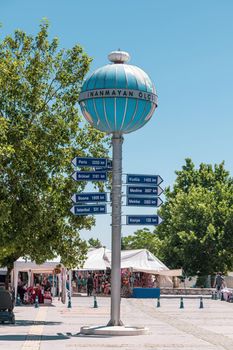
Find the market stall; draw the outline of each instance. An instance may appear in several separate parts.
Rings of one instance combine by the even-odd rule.
[[[136,250],[129,250],[121,251],[121,264],[122,296],[128,296],[131,292],[133,287],[151,288],[156,286],[157,287],[172,287],[173,283],[172,278],[175,276],[179,276],[183,273],[181,269],[171,270],[150,252],[145,249],[138,249]],[[87,258],[82,268],[77,268],[78,274],[78,285],[79,291],[83,291],[80,286],[83,279],[88,277],[84,274],[89,272],[93,275],[94,283],[94,290],[97,294],[100,293],[108,295],[111,291],[111,278],[110,274],[111,268],[111,250],[102,247],[97,249],[90,249],[87,254]]]
[[[47,261],[43,264],[39,265],[34,262],[20,258],[14,263],[13,274],[15,297],[16,299],[18,292],[21,293],[21,298],[23,298],[25,303],[31,304],[35,302],[37,296],[38,302],[48,304],[52,303],[52,296],[57,294],[65,299],[66,289],[67,272],[64,266],[60,262],[60,258],[55,259],[51,261]],[[27,273],[27,284],[23,283],[19,278],[19,273]],[[48,278],[51,276],[52,280]],[[70,285],[70,290],[72,288]],[[69,280],[71,281],[71,277]]]

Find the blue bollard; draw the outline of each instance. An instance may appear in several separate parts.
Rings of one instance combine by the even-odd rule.
[[[71,301],[71,296],[69,291],[68,294],[68,303],[67,308],[72,308]]]
[[[198,308],[203,309],[204,308],[203,303],[203,297],[200,297],[200,307]]]
[[[183,309],[184,307],[183,297],[181,297],[180,300],[180,309]]]
[[[160,298],[157,298],[157,308],[160,307]]]
[[[98,308],[98,306],[96,296],[94,296],[94,308]]]
[[[16,304],[15,305],[17,306],[21,306],[21,302],[19,294],[18,293],[16,300]]]
[[[38,300],[38,296],[36,296],[35,301],[35,308],[38,308],[39,306]]]

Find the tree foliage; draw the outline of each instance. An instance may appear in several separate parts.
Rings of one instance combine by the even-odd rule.
[[[160,257],[160,253],[161,243],[159,239],[156,234],[155,234],[146,228],[142,228],[144,229],[137,230],[133,235],[125,236],[127,237],[122,237],[121,244],[121,249],[125,250],[134,249],[146,249],[148,250],[156,256]]]
[[[156,231],[162,243],[161,254],[161,259],[171,268],[182,267],[187,275],[206,275],[211,274],[219,270],[226,271],[233,268],[233,239],[232,235],[233,229],[233,181],[228,172],[224,167],[224,163],[213,166],[206,164],[201,164],[197,170],[190,158],[185,160],[187,161],[180,171],[176,171],[177,176],[173,190],[169,188],[165,191],[166,201],[159,212],[164,221],[157,229]]]
[[[14,260],[22,256],[27,256],[40,263],[59,254],[65,264],[72,266],[81,263],[87,248],[86,242],[81,240],[78,231],[84,228],[89,230],[95,221],[92,217],[76,217],[70,213],[71,202],[70,198],[73,193],[83,191],[86,183],[77,183],[70,177],[73,171],[71,160],[76,156],[106,156],[108,148],[104,135],[84,123],[78,112],[77,103],[80,89],[83,79],[89,68],[91,60],[78,44],[70,49],[59,49],[58,38],[48,39],[48,23],[43,21],[36,36],[31,36],[20,30],[16,30],[13,36],[7,36],[0,43],[0,248],[0,265],[12,266]]]
[[[88,243],[89,247],[94,248],[99,248],[103,247],[102,243],[101,242],[97,237],[97,239],[91,238],[88,240]]]

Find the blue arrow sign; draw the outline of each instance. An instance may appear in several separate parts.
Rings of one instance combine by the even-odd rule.
[[[133,195],[137,196],[141,195],[143,196],[147,195],[147,196],[151,195],[158,196],[162,194],[163,193],[163,189],[159,186],[150,187],[146,186],[127,186],[127,195],[133,196]]]
[[[81,194],[74,194],[72,197],[73,202],[75,203],[80,202],[84,203],[89,202],[106,202],[107,200],[107,193],[83,193]]]
[[[107,167],[107,159],[103,158],[99,158],[83,157],[76,157],[72,160],[72,164],[76,167]]]
[[[89,215],[102,214],[106,214],[106,204],[102,205],[79,205],[81,206],[76,205],[71,208],[71,212],[75,215]]]
[[[151,225],[155,226],[159,225],[162,221],[162,219],[157,215],[149,215],[151,216],[143,215],[128,215],[130,216],[126,216],[126,224],[129,225]]]
[[[107,173],[105,172],[94,172],[86,171],[88,172],[82,171],[77,171],[72,174],[73,179],[76,181],[106,181],[107,179]]]
[[[129,184],[139,184],[156,185],[154,186],[161,184],[163,180],[160,175],[142,175],[132,174],[128,174],[127,176],[126,183]]]
[[[152,198],[148,197],[128,197],[127,200],[127,206],[142,206],[155,207],[159,207],[163,202],[160,198],[156,197]]]

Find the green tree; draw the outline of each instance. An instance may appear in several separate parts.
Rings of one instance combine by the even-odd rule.
[[[99,248],[103,247],[102,243],[101,242],[97,237],[97,239],[91,238],[88,240],[88,243],[89,247],[95,248]]]
[[[156,231],[162,242],[161,253],[161,258],[169,267],[173,268],[182,267],[187,275],[205,275],[212,274],[218,270],[222,271],[226,271],[233,268],[233,240],[232,236],[233,224],[233,183],[232,179],[222,163],[213,167],[207,164],[201,164],[197,170],[190,158],[186,160],[186,164],[183,166],[181,171],[176,171],[177,178],[176,178],[173,190],[169,188],[165,190],[166,202],[162,206],[159,212],[164,221],[157,229]]]
[[[84,190],[86,183],[77,183],[70,177],[73,171],[71,160],[76,156],[107,156],[108,144],[103,133],[96,131],[84,122],[77,109],[77,103],[80,89],[83,79],[89,68],[91,60],[78,44],[70,49],[59,49],[58,39],[48,40],[48,23],[43,21],[37,34],[33,37],[20,30],[16,30],[13,36],[7,36],[0,43],[0,248],[0,266],[7,266],[11,269],[15,260],[22,256],[27,256],[40,263],[57,255],[61,256],[63,262],[70,267],[82,263],[87,247],[87,243],[79,238],[79,229],[90,229],[94,222],[92,217],[76,217],[70,213],[71,201],[71,195],[75,192],[80,192]]]
[[[144,229],[137,230],[133,235],[125,236],[127,237],[122,237],[121,242],[121,249],[125,250],[136,249],[146,249],[150,251],[153,254],[158,257],[160,256],[160,252],[161,244],[160,240],[157,235],[146,228],[142,228]]]

